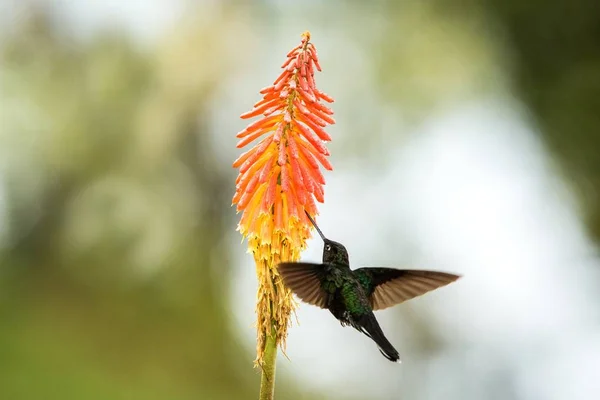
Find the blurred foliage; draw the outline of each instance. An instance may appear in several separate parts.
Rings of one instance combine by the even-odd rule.
[[[498,58],[496,50],[497,43],[488,35],[482,33],[487,31],[485,16],[476,2],[467,0],[449,3],[437,1],[384,1],[386,18],[381,24],[381,31],[376,40],[375,62],[378,69],[377,77],[382,95],[389,100],[400,103],[399,110],[409,118],[421,121],[429,114],[462,102],[474,99],[501,88],[502,83],[494,79],[503,66]]]
[[[221,66],[197,68],[200,60],[188,59],[195,52],[177,51],[190,38],[205,40],[203,33],[189,29],[166,45],[167,55],[160,54],[160,62],[136,50],[122,35],[101,36],[84,46],[65,39],[43,13],[36,13],[2,44],[1,153],[6,215],[0,284],[0,398],[21,399],[225,399],[253,397],[259,381],[252,367],[252,354],[248,354],[231,331],[226,296],[229,259],[223,241],[226,227],[234,224],[226,218],[231,194],[230,177],[217,173],[202,114],[215,82],[214,74]]]
[[[597,0],[578,0],[566,2],[548,2],[533,0],[525,2],[496,0],[481,0],[489,13],[497,19],[513,56],[511,68],[516,94],[525,101],[534,114],[540,126],[540,133],[562,163],[564,174],[580,197],[585,220],[595,240],[600,241],[600,126],[600,43],[600,14]]]
[[[600,146],[600,100],[597,94],[600,90],[600,14],[595,0],[578,0],[570,2],[483,0],[467,0],[453,1],[434,0],[430,1],[383,1],[378,4],[387,18],[379,23],[374,45],[381,93],[390,100],[400,102],[402,113],[421,121],[426,114],[493,91],[502,91],[507,83],[517,99],[525,102],[539,128],[538,132],[558,159],[564,176],[580,199],[583,217],[596,241],[600,240],[600,156],[597,150]],[[498,82],[497,76],[508,75],[509,82]],[[358,7],[371,8],[371,4],[354,2]]]

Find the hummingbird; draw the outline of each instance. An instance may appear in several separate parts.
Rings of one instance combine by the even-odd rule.
[[[449,273],[424,270],[414,270],[387,268],[366,268],[350,269],[348,252],[342,244],[326,238],[310,215],[304,211],[324,242],[322,264],[302,262],[286,262],[278,264],[278,271],[285,285],[304,302],[330,311],[342,326],[351,326],[374,341],[382,355],[392,362],[401,362],[398,352],[385,336],[373,312],[382,310],[437,289],[457,280],[461,276]]]

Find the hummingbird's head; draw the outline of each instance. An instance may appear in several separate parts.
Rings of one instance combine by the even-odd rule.
[[[344,265],[349,265],[349,260],[348,253],[345,247],[340,243],[327,239],[319,228],[314,220],[305,209],[305,212],[308,218],[313,225],[324,242],[323,259],[323,263],[332,263]]]
[[[328,239],[324,239],[323,263],[337,264],[344,265],[349,265],[349,258],[348,253],[346,249],[342,244]]]

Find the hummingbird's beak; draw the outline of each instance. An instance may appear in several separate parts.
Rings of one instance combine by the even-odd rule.
[[[317,231],[321,237],[324,242],[327,240],[326,238],[321,231],[314,220],[306,210],[305,211],[305,212],[310,221]]]

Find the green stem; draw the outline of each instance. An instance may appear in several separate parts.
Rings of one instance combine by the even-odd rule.
[[[272,328],[271,334],[267,336],[263,360],[261,382],[259,400],[274,400],[275,378],[276,363],[277,353],[276,332]]]

